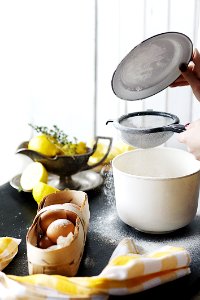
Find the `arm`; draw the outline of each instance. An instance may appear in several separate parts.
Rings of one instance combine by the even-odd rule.
[[[192,61],[190,62],[188,66],[185,64],[180,65],[180,69],[182,74],[180,76],[172,85],[171,83],[171,87],[177,87],[190,85],[194,94],[199,102],[200,102],[200,54],[197,49],[195,49],[192,57]],[[186,131],[183,132],[178,135],[178,138],[179,142],[186,144],[188,151],[192,153],[196,158],[196,159],[200,160],[200,119],[198,120],[193,122],[186,127]]]

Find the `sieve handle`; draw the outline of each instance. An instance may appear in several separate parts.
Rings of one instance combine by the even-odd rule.
[[[174,124],[170,125],[163,127],[164,131],[170,131],[178,133],[180,133],[186,130],[186,125],[178,124]]]
[[[106,125],[108,125],[108,123],[113,122],[115,121],[112,119],[110,119],[106,121]]]

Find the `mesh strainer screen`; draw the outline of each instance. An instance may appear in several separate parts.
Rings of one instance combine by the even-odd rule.
[[[174,124],[175,120],[173,116],[168,114],[154,113],[148,112],[144,114],[136,114],[123,117],[120,121],[120,134],[122,139],[127,143],[135,147],[142,148],[150,148],[158,146],[164,143],[173,135],[173,131],[167,131],[162,128],[169,125]]]
[[[121,132],[121,137],[124,142],[129,144],[135,147],[140,148],[144,148],[142,149],[148,148],[152,148],[160,145],[166,142],[173,134],[173,132],[167,131],[162,131],[164,132],[148,133],[135,133]]]
[[[120,123],[122,125],[129,128],[145,129],[149,129],[154,128],[166,126],[171,124],[173,120],[172,118],[166,116],[152,115],[138,115],[131,117],[123,119]]]

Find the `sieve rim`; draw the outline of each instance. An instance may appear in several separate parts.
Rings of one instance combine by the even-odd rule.
[[[161,33],[157,34],[146,39],[139,44],[134,47],[123,59],[119,64],[113,74],[111,81],[111,85],[113,93],[119,98],[123,100],[132,101],[144,99],[154,95],[160,92],[166,88],[178,78],[181,74],[181,73],[178,67],[180,63],[184,62],[188,64],[192,59],[193,48],[193,44],[190,38],[186,34],[176,31],[168,31]],[[165,38],[166,37],[178,41],[178,39],[182,39],[179,42],[181,48],[184,54],[184,58],[177,59],[177,65],[173,73],[169,73],[167,77],[158,84],[153,86],[150,86],[144,89],[140,90],[133,90],[130,88],[125,86],[121,80],[121,76],[122,70],[124,65],[131,55],[137,48],[149,43],[153,40],[153,41],[161,38]]]
[[[131,112],[133,113],[124,114],[114,121],[114,124],[115,128],[121,131],[129,133],[134,133],[145,134],[161,132],[166,131],[166,130],[169,131],[170,125],[179,124],[180,122],[179,118],[175,115],[167,112],[154,111],[148,110],[147,111]],[[136,128],[132,127],[132,128],[121,124],[122,121],[131,117],[138,116],[145,116],[143,115],[147,115],[152,116],[150,115],[157,116],[161,116],[170,118],[172,121],[171,123],[166,126],[162,126],[149,128]]]

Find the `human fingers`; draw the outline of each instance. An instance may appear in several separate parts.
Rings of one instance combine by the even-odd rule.
[[[200,119],[198,119],[194,121],[190,123],[189,123],[186,125],[185,126],[186,130],[194,128],[192,129],[194,129],[195,127],[198,133],[199,136],[200,126]]]
[[[198,49],[195,48],[193,55],[194,69],[194,71],[199,79],[200,79],[200,54],[198,50]]]
[[[175,87],[188,85],[188,83],[185,79],[182,74],[174,81],[174,82],[170,84],[170,87]]]
[[[170,84],[170,87],[176,87],[187,86],[189,85],[188,81],[184,78],[182,74],[174,81],[174,82]],[[187,67],[191,72],[194,70],[194,63],[192,62],[191,61]]]
[[[181,71],[183,76],[185,79],[191,86],[194,92],[196,91],[199,92],[200,88],[200,81],[198,77],[196,75],[192,70],[188,68],[186,64],[181,64],[179,67]]]
[[[196,125],[197,121],[195,122],[194,120],[194,122],[186,124],[185,127],[186,130],[178,134],[178,141],[182,143],[186,143],[188,135],[188,130],[190,130],[195,127],[198,125]]]
[[[178,141],[181,143],[186,143],[186,136],[185,132],[181,132],[183,133],[179,133],[178,136]]]
[[[176,82],[180,82],[184,80],[185,80],[182,74],[174,81]]]
[[[171,87],[177,87],[188,86],[189,85],[187,81],[185,80],[186,81],[181,81],[172,83],[170,86]]]
[[[185,144],[187,147],[188,152],[189,152],[195,155],[196,158],[198,159],[200,159],[196,157],[199,155],[196,154],[194,148],[190,146],[190,144],[188,140],[188,137],[187,132],[183,132],[179,134],[178,133],[178,138],[177,138],[179,142]]]

